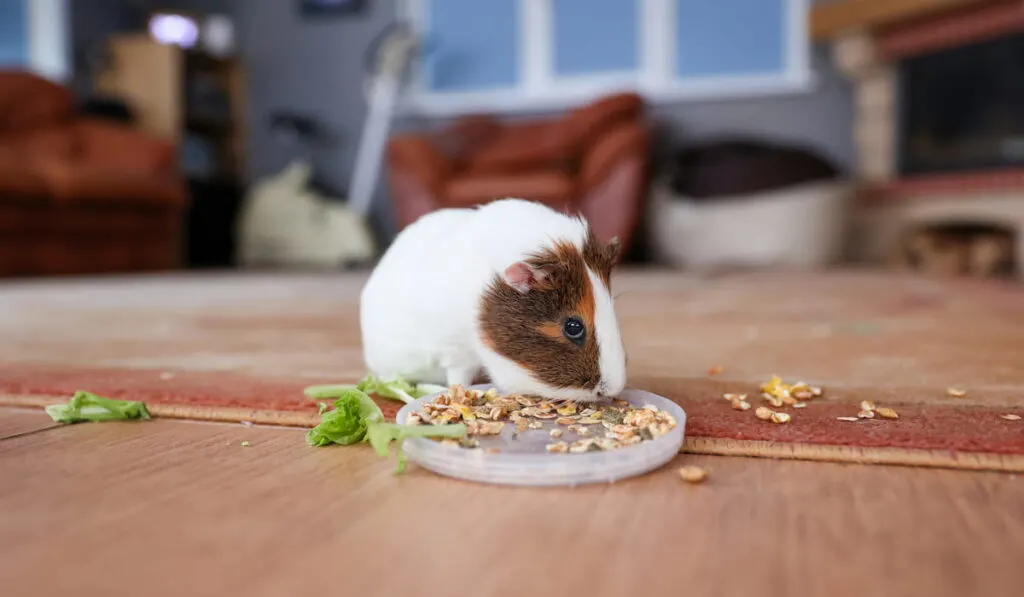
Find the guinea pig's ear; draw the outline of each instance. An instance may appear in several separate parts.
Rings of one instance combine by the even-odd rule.
[[[618,264],[621,257],[621,243],[618,237],[616,236],[609,241],[606,246],[606,255],[609,263],[612,265]]]
[[[508,284],[521,293],[525,294],[533,290],[537,290],[546,289],[550,284],[551,280],[552,268],[545,265],[532,265],[526,262],[520,261],[509,266],[504,272],[504,279]]]

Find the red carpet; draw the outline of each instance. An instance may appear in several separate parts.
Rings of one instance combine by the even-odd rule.
[[[1005,420],[1000,415],[1024,413],[1024,326],[1009,324],[1024,320],[1024,296],[1019,287],[989,283],[952,283],[864,274],[834,274],[826,276],[749,276],[697,282],[676,274],[627,273],[618,283],[628,291],[617,300],[631,363],[630,385],[674,398],[689,414],[687,449],[697,452],[1024,471],[1024,421]],[[310,384],[355,381],[361,375],[353,300],[360,278],[282,278],[276,287],[259,278],[238,277],[151,282],[145,289],[108,284],[87,287],[94,299],[86,305],[72,299],[81,286],[51,304],[37,300],[41,287],[29,286],[0,294],[4,331],[14,342],[0,352],[0,404],[35,405],[62,400],[81,388],[112,397],[146,401],[155,415],[307,426],[316,422],[317,405],[301,393]],[[721,393],[745,393],[754,407],[763,405],[756,385],[773,373],[822,385],[827,393],[800,410],[785,409],[794,416],[790,424],[772,424],[731,408]],[[856,416],[860,400],[896,409],[899,420],[838,421],[837,417]],[[167,294],[197,289],[209,289],[209,297],[187,308],[168,305]],[[955,399],[944,392],[951,384],[966,388],[967,396]],[[279,290],[303,285],[321,291],[310,294]],[[724,365],[722,376],[708,378],[708,366]],[[381,401],[390,417],[401,404]],[[777,296],[778,304],[767,303],[761,296]],[[795,299],[783,291],[800,287]],[[119,321],[128,328],[112,332]]]

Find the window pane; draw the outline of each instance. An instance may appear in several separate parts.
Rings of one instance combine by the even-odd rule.
[[[676,74],[681,77],[693,77],[722,75],[769,74],[783,72],[785,65],[786,39],[789,35],[786,12],[788,0],[676,0]]]
[[[9,66],[25,66],[28,62],[27,17],[27,0],[0,0],[0,65]]]
[[[576,75],[618,71],[628,71],[636,69],[639,61],[638,42],[638,0],[552,0],[554,46],[555,50],[555,73],[561,75]]]
[[[425,57],[429,87],[436,91],[466,91],[515,86],[518,78],[517,67],[519,39],[518,0],[428,0],[427,19],[429,42],[433,46]]]

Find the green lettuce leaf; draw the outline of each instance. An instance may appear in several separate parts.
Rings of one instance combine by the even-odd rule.
[[[403,425],[385,422],[382,411],[365,391],[352,387],[341,389],[335,385],[336,398],[333,409],[321,413],[321,422],[307,433],[307,443],[312,446],[320,447],[332,444],[351,445],[367,441],[381,457],[389,457],[391,444],[396,443],[397,464],[395,474],[403,473],[406,467],[406,460],[402,445],[405,439],[411,437],[443,437],[460,438],[466,436],[467,430],[465,424],[439,425]],[[324,393],[318,393],[319,397],[324,397]]]
[[[321,413],[321,422],[307,433],[307,443],[313,446],[324,446],[333,443],[349,445],[364,441],[369,423],[382,422],[384,418],[382,411],[367,394],[357,389],[350,388],[343,391],[334,404],[334,410],[329,410]]]
[[[406,469],[406,459],[402,446],[405,439],[413,437],[428,437],[461,438],[466,437],[467,429],[464,424],[432,425],[402,425],[394,423],[377,423],[369,426],[367,434],[369,443],[380,456],[385,457],[390,456],[390,447],[393,441],[396,447],[397,462],[394,474],[401,474]]]
[[[151,418],[145,404],[137,401],[119,400],[102,397],[88,391],[77,391],[69,401],[65,404],[46,406],[45,411],[55,422],[62,423],[96,422],[103,421],[140,419],[147,420]]]
[[[373,375],[368,375],[356,385],[325,385],[311,386],[305,389],[305,394],[309,397],[315,399],[324,399],[337,398],[347,390],[356,389],[368,394],[374,394],[384,398],[399,400],[405,403],[409,403],[430,394],[445,391],[446,387],[433,384],[424,384],[414,385],[400,377],[396,377],[383,380]]]

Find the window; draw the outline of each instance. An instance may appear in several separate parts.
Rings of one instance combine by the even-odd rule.
[[[636,89],[654,102],[693,99],[718,99],[745,95],[796,92],[808,89],[810,81],[807,0],[406,0],[404,11],[430,48],[417,62],[411,91],[403,107],[414,112],[444,116],[471,111],[517,111],[555,108],[617,90]]]
[[[68,57],[67,0],[0,0],[0,68],[25,68],[57,81],[61,81],[68,75]]]
[[[0,67],[24,66],[28,60],[27,21],[27,0],[0,0]]]

